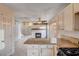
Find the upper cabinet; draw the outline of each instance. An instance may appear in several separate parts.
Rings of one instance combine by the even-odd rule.
[[[79,31],[79,3],[75,3],[74,6],[74,29],[75,31]]]
[[[59,30],[72,31],[79,31],[79,25],[78,27],[79,23],[79,4],[70,4],[61,11],[59,12],[61,13],[57,13],[59,14],[54,17],[55,19],[53,20],[56,20],[57,26],[58,31]],[[58,18],[58,19],[57,20],[57,18]]]
[[[75,13],[79,12],[79,3],[74,3],[74,13]]]
[[[74,4],[73,3],[66,6],[63,10],[61,10],[60,12],[59,11],[57,15],[56,14],[51,23],[51,25],[50,26],[52,26],[53,28],[56,28],[56,30],[54,30],[56,32],[57,35],[56,36],[59,35],[60,38],[61,32],[64,34],[65,31],[69,31],[72,32],[72,31],[75,32],[75,31],[79,31],[79,3],[76,3]],[[52,24],[55,24],[56,23],[57,24],[52,26]],[[53,29],[52,30],[53,31]],[[64,30],[62,31],[62,30]],[[58,20],[57,20],[58,19]],[[54,21],[53,20],[54,20]],[[64,32],[63,31],[64,31]],[[73,34],[72,34],[73,35]]]
[[[75,17],[74,25],[74,29],[75,31],[79,31],[79,13],[75,13],[74,19]]]
[[[73,31],[74,29],[74,19],[73,8],[73,4],[71,4],[67,6],[64,10],[64,30],[69,31]]]
[[[58,18],[58,22],[59,30],[64,30],[64,12],[63,11],[59,13]]]
[[[58,33],[58,27],[59,29],[58,24],[58,16],[57,16],[55,17],[54,18],[52,24],[51,23],[50,27],[52,30],[50,31],[54,34],[52,34],[53,36],[51,37],[57,37]]]

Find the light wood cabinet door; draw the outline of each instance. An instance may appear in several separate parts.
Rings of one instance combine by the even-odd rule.
[[[39,56],[40,54],[40,49],[36,48],[28,48],[27,51],[27,56]]]
[[[59,21],[58,14],[55,19],[56,21],[56,27],[55,36],[58,37],[59,29]]]
[[[42,48],[41,51],[41,56],[52,56],[52,49],[50,48]]]
[[[54,45],[53,48],[53,55],[56,56],[57,56],[57,51],[58,53],[57,46],[58,45]]]
[[[53,21],[52,26],[52,31],[54,32],[51,32],[55,35],[52,37],[57,37],[58,35],[59,26],[58,21],[58,16],[57,16],[53,19],[56,21]]]
[[[79,11],[79,3],[74,3],[74,13],[78,13]]]
[[[27,56],[40,56],[41,49],[40,49],[38,45],[27,45]]]
[[[69,31],[73,31],[74,29],[74,19],[73,8],[73,4],[71,4],[67,6],[64,10],[64,30]]]
[[[58,16],[59,20],[58,25],[59,23],[59,30],[64,30],[64,12],[62,11]]]
[[[51,37],[57,37],[57,26],[56,28],[57,24],[56,26],[56,21],[52,23],[51,32]]]

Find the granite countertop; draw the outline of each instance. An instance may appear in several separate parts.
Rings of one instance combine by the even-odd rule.
[[[78,48],[78,46],[74,44],[69,41],[64,39],[60,39],[58,42],[58,48]]]
[[[50,40],[42,38],[41,39],[39,38],[31,38],[27,40],[23,43],[26,44],[38,44],[43,45],[41,44],[45,45],[44,44],[56,45],[56,43],[50,43]]]

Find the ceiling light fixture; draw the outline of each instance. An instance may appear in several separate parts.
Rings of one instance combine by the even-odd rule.
[[[36,23],[41,24],[42,23],[41,20],[41,18],[38,18],[38,22]]]

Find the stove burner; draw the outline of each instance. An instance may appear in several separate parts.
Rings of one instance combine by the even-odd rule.
[[[79,48],[60,48],[60,49],[65,55],[72,56],[79,56]]]

